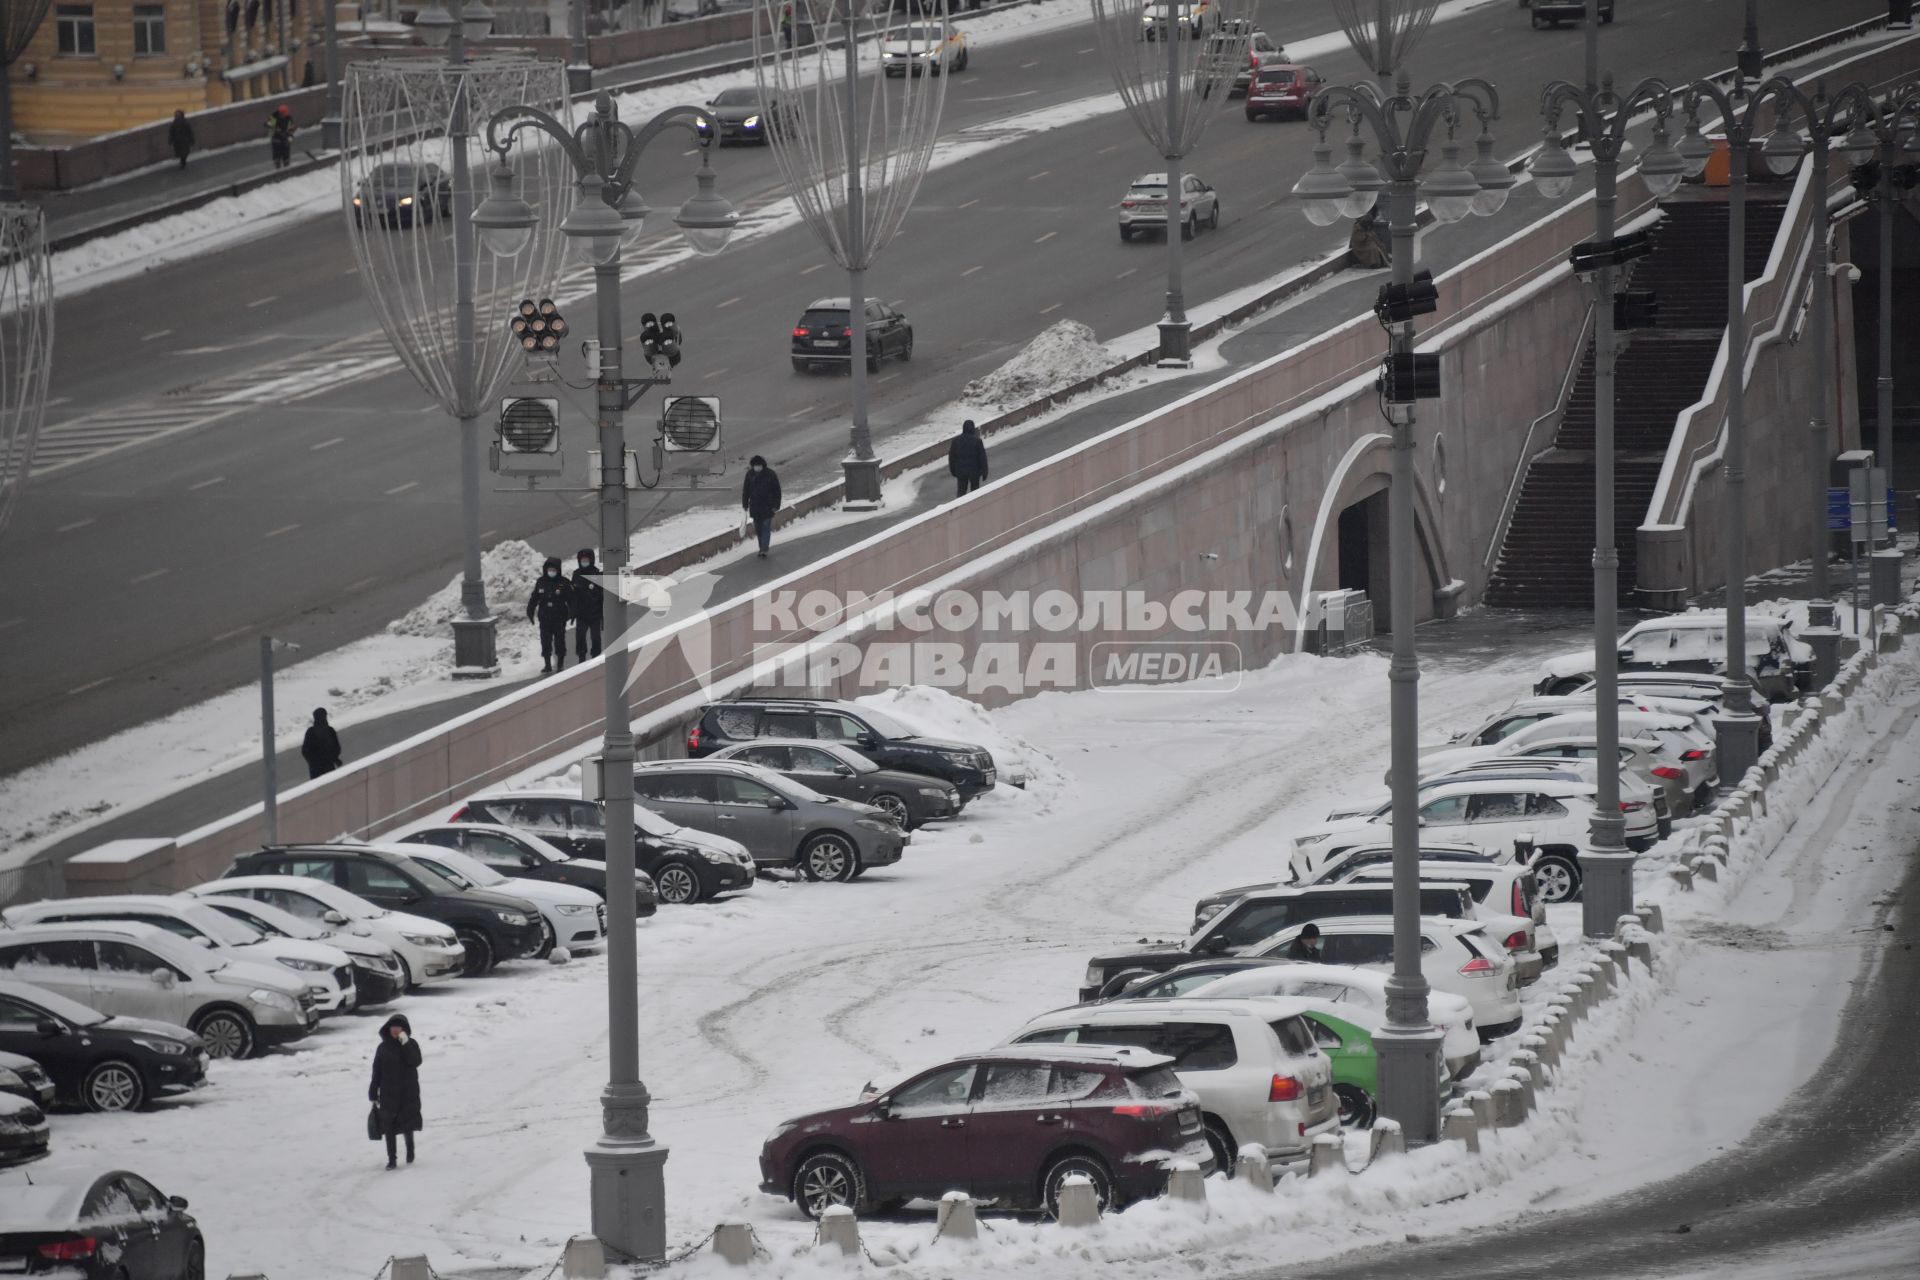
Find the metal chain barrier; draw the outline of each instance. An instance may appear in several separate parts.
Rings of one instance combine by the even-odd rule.
[[[717,1228],[699,1240],[676,1253],[655,1262],[641,1262],[630,1264],[637,1270],[657,1271],[676,1264],[687,1259],[707,1246],[717,1233]]]
[[[370,1279],[371,1280],[380,1280],[386,1273],[390,1267],[393,1261],[393,1256],[389,1255],[383,1262]]]

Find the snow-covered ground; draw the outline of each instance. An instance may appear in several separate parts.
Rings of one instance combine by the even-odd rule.
[[[1123,940],[1180,934],[1197,895],[1282,870],[1287,834],[1377,775],[1386,747],[1386,661],[1370,654],[1342,661],[1290,655],[1226,695],[1049,693],[992,714],[928,690],[886,695],[894,711],[1025,760],[1033,785],[989,794],[960,821],[918,833],[902,863],[847,885],[768,882],[733,902],[664,912],[641,927],[643,1074],[654,1094],[653,1130],[669,1147],[669,1242],[697,1242],[721,1218],[745,1218],[777,1259],[803,1251],[813,1232],[791,1207],[756,1192],[758,1144],[779,1119],[851,1098],[860,1086],[1002,1038],[1031,1016],[1071,998],[1087,953]],[[1881,851],[1920,839],[1905,784],[1920,767],[1920,735],[1887,733],[1920,699],[1911,659],[1899,658],[1851,750],[1876,762],[1809,800],[1800,828],[1736,890],[1700,896],[1701,912],[1670,905],[1658,982],[1636,982],[1586,1024],[1538,1121],[1493,1138],[1477,1163],[1442,1145],[1355,1182],[1298,1184],[1270,1199],[1216,1185],[1212,1219],[1201,1223],[1164,1204],[1139,1206],[1077,1242],[1040,1223],[998,1220],[976,1257],[933,1248],[925,1215],[863,1224],[870,1248],[906,1259],[907,1276],[1167,1276],[1177,1252],[1222,1268],[1268,1260],[1278,1230],[1294,1259],[1497,1219],[1540,1201],[1571,1203],[1698,1160],[1736,1139],[1819,1061],[1859,950],[1847,924],[1897,869]],[[209,1089],[147,1115],[56,1117],[54,1141],[61,1154],[124,1163],[194,1201],[216,1274],[258,1270],[284,1280],[372,1274],[391,1253],[425,1251],[440,1273],[479,1265],[544,1271],[568,1236],[586,1227],[584,1145],[595,1135],[605,1063],[603,960],[590,957],[561,968],[522,963],[401,1001],[424,1047],[425,1127],[418,1166],[387,1174],[361,1126],[374,1019],[334,1022],[306,1044],[257,1062],[216,1064]],[[1539,657],[1578,642],[1572,632],[1541,637],[1505,656],[1429,660],[1422,684],[1422,715],[1443,724],[1520,693]],[[1764,1000],[1772,1015],[1758,1034],[1727,1018]],[[1577,955],[1577,908],[1553,921]],[[810,1275],[817,1264],[794,1258],[778,1274]]]

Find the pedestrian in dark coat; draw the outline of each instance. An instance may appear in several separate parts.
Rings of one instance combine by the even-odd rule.
[[[195,143],[194,131],[183,110],[177,110],[168,131],[169,146],[178,159],[180,168],[186,168],[188,156]]]
[[[404,1135],[407,1164],[415,1160],[414,1133],[422,1128],[419,1070],[422,1056],[418,1043],[413,1040],[409,1021],[404,1015],[394,1014],[380,1027],[378,1047],[374,1056],[368,1097],[373,1106],[386,1147],[388,1170],[396,1167],[396,1138]]]
[[[597,657],[601,653],[604,600],[602,596],[600,578],[601,573],[592,548],[581,548],[577,555],[577,566],[572,577],[573,601],[577,660],[584,661],[590,656]]]
[[[768,555],[774,518],[781,505],[781,488],[777,475],[762,456],[755,455],[751,458],[742,489],[742,504],[752,521],[758,542],[760,559]]]
[[[291,143],[296,127],[291,117],[289,108],[283,104],[270,116],[265,126],[269,135],[271,156],[275,169],[289,168],[291,160]]]
[[[315,778],[340,767],[342,760],[342,746],[336,731],[329,724],[327,711],[317,708],[313,713],[311,724],[305,734],[301,751],[310,771],[310,778]]]
[[[972,419],[964,421],[961,433],[951,441],[949,451],[949,469],[957,483],[957,496],[963,496],[979,487],[988,477],[988,463],[986,446]]]
[[[536,583],[527,605],[528,620],[539,625],[544,674],[563,668],[566,649],[566,628],[573,615],[573,588],[562,575],[561,561],[556,557],[548,557],[544,563],[542,576]]]
[[[1286,959],[1293,961],[1319,962],[1324,959],[1323,943],[1318,925],[1310,922],[1304,926],[1301,931],[1289,945],[1286,952]]]

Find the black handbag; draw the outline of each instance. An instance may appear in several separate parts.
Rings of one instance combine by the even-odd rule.
[[[378,1141],[382,1139],[384,1135],[378,1106],[377,1104],[370,1107],[367,1119],[367,1135],[370,1140]]]

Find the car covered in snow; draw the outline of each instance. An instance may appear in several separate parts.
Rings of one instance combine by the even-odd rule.
[[[480,887],[524,898],[539,908],[546,935],[535,958],[547,958],[556,947],[582,951],[596,950],[605,944],[607,933],[606,908],[603,899],[586,888],[543,880],[510,878],[463,852],[425,844],[409,856],[458,888]]]
[[[1727,646],[1725,610],[1695,610],[1684,613],[1647,619],[1635,624],[1618,640],[1619,666],[1621,673],[1644,671],[1725,675]],[[1810,646],[1793,634],[1790,618],[1748,608],[1743,619],[1749,675],[1758,691],[1772,702],[1787,701],[1811,687],[1813,654]],[[1543,663],[1536,676],[1535,691],[1541,694],[1565,693],[1591,680],[1595,666],[1592,649],[1562,654]]]
[[[1163,172],[1142,173],[1132,181],[1118,204],[1118,225],[1121,242],[1129,242],[1137,235],[1166,234],[1169,228],[1167,174]],[[1196,174],[1185,174],[1182,179],[1180,206],[1177,217],[1183,239],[1192,240],[1202,226],[1217,230],[1223,213],[1218,192]]]
[[[685,741],[689,757],[702,758],[739,743],[764,739],[835,742],[846,745],[884,769],[927,775],[951,784],[966,801],[994,788],[1000,776],[994,757],[986,748],[970,743],[927,736],[877,708],[849,702],[804,699],[743,697],[706,705]],[[1017,787],[1025,784],[1025,778],[1011,773],[1005,780]]]
[[[0,1172],[0,1273],[45,1277],[49,1280],[203,1280],[207,1268],[205,1240],[184,1196],[168,1196],[139,1174],[90,1163],[57,1168],[44,1166]]]
[[[27,1163],[45,1156],[49,1150],[50,1132],[45,1111],[39,1103],[8,1093],[0,1093],[0,1167]],[[0,1257],[0,1267],[6,1264]]]
[[[1057,1213],[1062,1185],[1075,1174],[1090,1180],[1099,1206],[1108,1210],[1162,1192],[1170,1164],[1188,1159],[1210,1173],[1213,1163],[1198,1099],[1176,1076],[1168,1056],[1135,1049],[1059,1044],[1009,1046],[958,1056],[879,1091],[869,1086],[854,1103],[798,1116],[777,1125],[759,1156],[761,1191],[792,1200],[810,1219],[837,1205],[865,1213],[880,1205],[940,1197],[956,1190],[1009,1207]]]
[[[536,881],[586,890],[603,902],[606,897],[607,878],[604,862],[569,856],[551,843],[532,833],[504,825],[475,822],[426,824],[394,833],[394,838],[402,844],[422,844],[463,853],[499,875],[518,881]],[[643,919],[657,912],[657,889],[651,875],[635,866],[636,914]],[[643,859],[645,838],[636,838],[636,864]]]
[[[452,927],[424,916],[383,908],[329,882],[307,876],[266,874],[258,875],[232,875],[182,891],[196,897],[234,896],[266,903],[309,922],[374,940],[392,948],[399,962],[404,990],[438,982],[464,971],[464,949]]]
[[[1631,739],[1651,745],[1652,754],[1664,765],[1679,771],[1678,785],[1692,795],[1695,806],[1706,803],[1718,778],[1717,744],[1712,732],[1702,728],[1696,717],[1623,708],[1615,715],[1617,730],[1623,740]],[[1457,767],[1496,758],[1513,758],[1514,754],[1540,743],[1596,735],[1599,721],[1593,705],[1575,703],[1559,714],[1516,729],[1494,743],[1480,744],[1469,742],[1456,746],[1439,746],[1423,752],[1421,762],[1423,774],[1445,772]]]
[[[312,921],[262,901],[229,895],[196,895],[189,891],[183,894],[222,912],[269,936],[302,939],[336,947],[349,957],[361,1008],[383,1003],[405,992],[404,970],[396,950],[364,933]]]
[[[207,1043],[187,1027],[169,1022],[103,1013],[81,1002],[41,986],[0,975],[0,1048],[6,1057],[31,1051],[31,1060],[43,1071],[45,1084],[26,1074],[43,1107],[54,1101],[98,1112],[136,1110],[162,1097],[203,1087],[209,1058]]]

